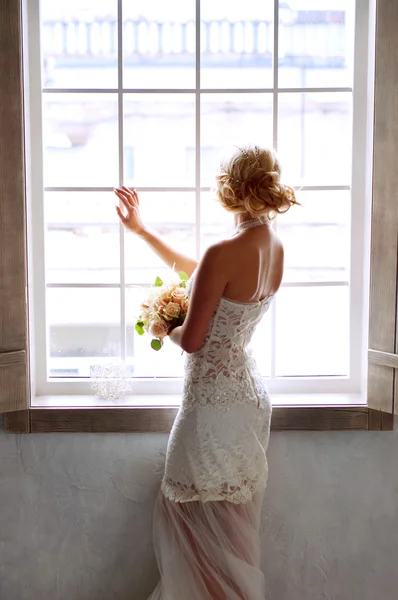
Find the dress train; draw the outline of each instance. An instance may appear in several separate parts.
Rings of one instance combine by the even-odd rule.
[[[162,578],[148,600],[264,600],[265,595],[264,578],[260,568],[260,544],[259,533],[261,517],[261,509],[264,491],[257,492],[250,501],[244,504],[236,504],[226,501],[207,501],[174,502],[167,499],[160,490],[156,501],[153,524],[154,547],[160,573]]]

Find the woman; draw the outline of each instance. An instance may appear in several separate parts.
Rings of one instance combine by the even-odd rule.
[[[268,309],[281,283],[283,272],[283,246],[270,224],[272,218],[296,204],[294,190],[280,182],[280,165],[273,151],[254,146],[239,149],[222,167],[217,179],[217,197],[224,208],[235,215],[235,233],[231,239],[223,240],[208,249],[199,264],[171,249],[145,227],[140,217],[138,195],[124,187],[115,191],[128,213],[116,208],[124,225],[145,240],[166,263],[189,274],[190,305],[186,321],[170,333],[170,339],[187,352],[183,400],[169,438],[164,476],[154,512],[154,542],[161,580],[149,600],[265,600],[264,578],[260,568],[259,530],[263,495],[267,479],[266,452],[270,430],[271,404],[266,388],[247,347],[256,327]]]

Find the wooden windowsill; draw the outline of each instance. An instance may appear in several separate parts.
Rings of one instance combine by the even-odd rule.
[[[158,397],[156,403],[153,397],[142,396],[135,399],[134,405],[129,401],[114,403],[105,403],[101,406],[90,404],[90,397],[69,397],[58,397],[56,405],[53,397],[35,399],[34,403],[30,409],[6,414],[4,420],[5,431],[9,433],[81,433],[132,432],[147,433],[158,432],[169,433],[179,408],[178,396]],[[288,395],[277,398],[273,397],[273,413],[271,427],[273,431],[292,430],[365,430],[393,430],[393,415],[368,408],[359,396],[341,395],[331,395],[329,404],[325,402],[328,395],[313,395],[307,397],[303,395]]]
[[[114,408],[179,408],[181,401],[181,394],[137,394],[114,400],[103,400],[93,395],[83,395],[72,394],[68,395],[59,395],[37,396],[31,399],[31,409],[48,408],[89,408],[93,409]],[[271,393],[273,407],[295,407],[316,406],[320,407],[329,406],[366,406],[366,398],[360,394],[338,393]]]

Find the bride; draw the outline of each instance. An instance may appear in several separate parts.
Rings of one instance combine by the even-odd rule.
[[[217,178],[217,197],[222,206],[235,216],[235,232],[233,236],[210,247],[199,263],[176,252],[145,227],[140,216],[138,194],[125,187],[114,190],[125,209],[117,208],[118,215],[126,227],[139,236],[169,265],[190,275],[189,284],[190,305],[186,321],[170,333],[170,339],[187,353],[182,403],[169,438],[164,476],[156,503],[153,522],[154,543],[161,579],[149,600],[265,600],[264,577],[260,568],[260,547],[259,532],[262,501],[268,473],[266,455],[270,428],[271,402],[248,345],[256,327],[268,309],[281,283],[283,272],[283,246],[270,224],[275,216],[288,210],[296,202],[294,190],[280,182],[280,166],[274,151],[248,145],[238,149],[222,166]]]

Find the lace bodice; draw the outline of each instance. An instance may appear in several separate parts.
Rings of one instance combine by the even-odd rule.
[[[253,333],[270,305],[272,298],[267,298],[262,301],[254,303],[240,303],[222,296],[214,314],[203,345],[197,352],[187,356],[184,404],[185,410],[198,403],[202,405],[212,404],[227,407],[234,403],[247,402],[248,396],[252,396],[257,388],[263,389],[261,378],[258,372],[249,346]],[[188,289],[190,294],[194,280],[195,273],[190,280]]]
[[[171,433],[168,446],[165,474],[162,483],[163,493],[173,501],[212,500],[227,500],[234,503],[248,502],[259,488],[265,486],[267,478],[267,463],[265,453],[268,443],[271,413],[271,404],[265,384],[257,369],[249,344],[256,327],[270,306],[272,297],[253,303],[242,303],[221,297],[212,319],[203,346],[196,352],[186,356],[184,390],[182,403]],[[191,293],[195,273],[189,281],[188,293]]]

